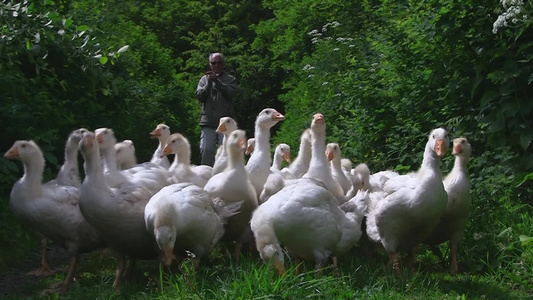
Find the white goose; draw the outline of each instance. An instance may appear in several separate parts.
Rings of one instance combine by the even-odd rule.
[[[338,205],[336,198],[326,189],[322,187],[322,183],[316,182],[312,179],[299,179],[297,184],[288,186],[272,196],[268,201],[259,206],[254,213],[250,223],[256,242],[257,248],[264,262],[271,262],[276,272],[282,276],[285,272],[283,251],[280,245],[284,245],[290,254],[299,258],[316,262],[316,271],[324,266],[330,256],[334,256],[333,263],[337,273],[337,261],[335,257],[344,253],[354,246],[361,236],[361,223],[363,216],[364,197],[366,197],[366,192],[362,192],[352,199],[354,203],[352,212],[344,213]]]
[[[351,177],[347,177],[341,165],[341,151],[340,146],[336,143],[330,143],[326,145],[326,156],[330,163],[331,173],[334,180],[339,183],[343,190],[343,195],[347,194],[349,190],[353,188],[353,181]]]
[[[50,181],[44,184],[47,185],[59,185],[72,186],[79,189],[81,185],[78,163],[78,144],[84,132],[88,132],[88,130],[84,128],[74,130],[70,133],[65,145],[64,162],[59,171],[56,179]],[[49,267],[46,258],[47,242],[46,237],[41,235],[40,239],[41,253],[41,267],[33,271],[27,273],[26,275],[45,276],[55,273]]]
[[[80,191],[77,187],[55,184],[42,185],[42,174],[46,163],[39,147],[32,141],[19,140],[4,154],[4,158],[21,160],[24,166],[24,176],[14,184],[10,197],[10,206],[15,216],[21,220],[27,226],[66,249],[70,257],[70,261],[68,273],[62,283],[45,291],[58,292],[64,291],[73,280],[74,273],[79,262],[79,253],[87,252],[106,246],[99,232],[84,219],[78,206],[80,195]]]
[[[110,187],[115,187],[124,183],[132,183],[137,184],[146,188],[153,194],[157,193],[161,188],[169,184],[170,173],[169,170],[151,163],[145,163],[123,171],[118,171],[116,164],[116,154],[114,150],[114,146],[116,143],[116,139],[113,130],[109,128],[100,128],[95,130],[95,136],[100,146],[101,154],[103,158],[104,171],[105,177]]]
[[[246,137],[244,131],[239,129],[232,132],[228,137],[226,144],[226,151],[228,155],[228,167],[222,172],[217,174],[210,178],[204,188],[214,200],[214,203],[221,201],[228,204],[241,202],[240,212],[230,218],[225,226],[225,233],[222,240],[236,243],[234,255],[237,262],[238,262],[242,245],[250,240],[252,236],[249,224],[252,212],[257,208],[258,204],[256,191],[248,178],[244,163],[244,153],[246,146]]]
[[[322,114],[318,113],[313,116],[313,119],[311,125],[311,130],[312,136],[311,140],[312,150],[312,154],[311,159],[307,173],[302,177],[316,179],[324,183],[326,187],[335,197],[339,199],[343,197],[344,193],[342,188],[338,182],[334,180],[326,156],[326,146],[325,142],[326,138],[325,134],[326,132],[326,128],[324,118]]]
[[[457,259],[458,245],[462,237],[465,227],[470,215],[471,206],[470,187],[470,182],[468,176],[467,166],[471,153],[471,146],[466,138],[461,137],[453,140],[453,147],[452,154],[455,155],[455,161],[453,169],[445,178],[443,184],[448,196],[448,200],[446,209],[432,233],[426,238],[425,243],[430,244],[439,244],[449,240],[450,256],[450,269],[452,273],[458,273]]]
[[[202,177],[201,174],[197,174],[191,167],[190,162],[190,145],[188,139],[179,133],[175,133],[170,135],[168,139],[161,155],[164,156],[172,153],[176,155],[177,162],[176,167],[172,173],[173,178],[175,183],[182,183],[187,182],[203,188],[211,176]]]
[[[284,143],[279,143],[276,147],[274,151],[273,161],[272,163],[271,170],[274,171],[278,171],[278,173],[281,169],[282,162],[285,161],[289,164],[290,164],[290,146]]]
[[[231,206],[220,208],[215,208],[209,194],[201,188],[190,183],[178,183],[166,187],[152,197],[146,206],[144,214],[146,229],[153,235],[162,254],[164,263],[169,266],[172,262],[173,252],[178,255],[188,250],[194,254],[193,262],[195,267],[199,266],[200,260],[203,256],[209,254],[224,234],[224,224],[229,217],[237,213],[241,203],[235,203]]]
[[[84,165],[86,176],[81,187],[80,208],[84,218],[92,225],[99,230],[111,249],[117,253],[117,268],[113,288],[118,290],[126,262],[126,258],[135,259],[154,259],[158,257],[154,247],[155,241],[147,232],[144,221],[144,209],[152,195],[150,191],[140,185],[124,182],[117,188],[110,188],[104,175],[101,162],[98,143],[93,132],[85,133],[79,146],[85,161]]]
[[[221,172],[227,167],[228,159],[225,147],[226,140],[228,135],[232,132],[238,128],[236,121],[230,117],[221,117],[219,123],[219,125],[216,130],[217,133],[222,133],[224,136],[223,143],[217,152],[217,156],[216,156],[214,165],[212,171],[212,176]]]
[[[246,165],[246,169],[249,175],[250,180],[254,187],[258,198],[270,173],[271,162],[270,145],[270,129],[280,121],[286,119],[283,115],[274,109],[270,108],[264,108],[258,115],[255,122],[255,147],[253,152]]]
[[[247,141],[247,147],[245,151],[245,155],[251,155],[253,153],[255,146],[255,139],[253,138],[249,138]]]
[[[135,147],[132,140],[125,140],[114,145],[117,167],[119,170],[123,170],[130,169],[137,165],[137,161],[135,153]]]
[[[297,156],[290,165],[282,170],[283,177],[287,179],[292,179],[301,178],[308,171],[311,158],[311,129],[307,128],[301,135],[299,148]]]
[[[167,156],[161,156],[167,140],[171,133],[169,125],[164,124],[158,124],[155,129],[150,132],[150,137],[153,139],[157,138],[159,142],[158,146],[154,152],[150,161],[156,165],[161,166],[167,169],[171,168],[170,167],[170,162]]]
[[[441,128],[433,130],[430,134],[425,148],[423,161],[416,188],[404,187],[378,201],[375,207],[367,213],[367,234],[371,240],[381,243],[388,254],[394,270],[400,275],[399,259],[402,252],[409,252],[408,265],[414,266],[415,252],[417,245],[421,243],[433,229],[446,209],[447,197],[439,167],[440,159],[445,154],[449,139],[446,131]]]

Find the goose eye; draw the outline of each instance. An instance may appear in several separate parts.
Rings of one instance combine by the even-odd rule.
[[[271,113],[270,109],[269,111],[268,109],[265,113],[268,115]]]
[[[122,152],[121,151],[121,149],[119,149],[115,152],[118,153]]]
[[[463,140],[462,139],[461,144],[465,144],[465,140]]]
[[[230,120],[227,120],[226,123],[230,123]]]
[[[22,148],[25,148],[26,146],[26,144],[22,144]]]

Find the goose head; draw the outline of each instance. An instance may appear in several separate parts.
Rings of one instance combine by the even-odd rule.
[[[170,130],[169,126],[164,124],[158,124],[154,130],[150,132],[150,138],[155,139],[162,139],[160,140],[166,141],[166,140],[171,133]]]
[[[173,250],[176,240],[176,230],[173,226],[160,224],[154,228],[155,239],[162,253],[165,265],[170,266],[172,262],[173,256]]]
[[[70,133],[69,138],[71,140],[75,143],[78,144],[82,138],[84,133],[89,132],[89,130],[85,128],[80,128],[75,130]]]
[[[99,148],[99,144],[94,133],[89,131],[88,131],[83,134],[82,138],[79,143],[79,149],[87,162],[87,158],[92,157],[97,154],[98,154]]]
[[[166,144],[161,154],[161,158],[169,154],[177,154],[181,152],[187,148],[191,146],[188,145],[190,145],[187,139],[182,135],[178,133],[174,133],[169,136],[166,142]]]
[[[132,141],[130,140],[125,140],[123,141],[115,144],[114,147],[116,154],[116,161],[118,165],[120,165],[128,161],[135,159],[135,147]]]
[[[353,165],[350,159],[346,158],[342,158],[341,161],[341,167],[346,171],[350,172],[352,170],[353,166]]]
[[[98,142],[101,149],[108,149],[112,147],[114,147],[115,142],[116,144],[116,140],[113,129],[107,128],[99,128],[94,131],[94,132],[97,142]]]
[[[237,129],[230,134],[226,143],[226,151],[231,151],[235,152],[236,151],[243,152],[243,154],[247,147],[247,142],[246,135],[244,130]]]
[[[230,133],[238,128],[237,125],[236,121],[230,117],[224,117],[220,118],[219,124],[216,130],[217,133],[221,133],[227,136]]]
[[[341,151],[339,145],[336,143],[328,143],[326,147],[326,156],[328,160],[328,161],[332,161],[333,159],[340,158],[341,154]]]
[[[28,158],[42,156],[40,149],[34,141],[30,140],[17,140],[8,151],[4,153],[4,158],[15,160],[19,160],[24,161]]]
[[[249,138],[247,141],[247,147],[245,151],[246,156],[247,155],[251,155],[253,153],[255,145],[255,139],[253,138]]]
[[[438,128],[431,131],[428,142],[428,146],[434,151],[437,156],[437,157],[442,158],[445,154],[450,143],[449,137],[445,129],[441,128]]]
[[[279,122],[285,119],[285,116],[280,113],[276,110],[272,108],[264,108],[258,115],[256,121],[256,125],[263,127],[270,128]]]
[[[313,132],[325,134],[325,122],[324,117],[321,113],[317,113],[313,115],[313,117],[311,125],[311,129]]]
[[[471,156],[471,146],[467,139],[463,137],[453,139],[453,143],[452,154],[456,156],[467,157]]]
[[[290,147],[289,145],[284,143],[280,143],[277,147],[276,145],[275,153],[288,163],[290,163]]]

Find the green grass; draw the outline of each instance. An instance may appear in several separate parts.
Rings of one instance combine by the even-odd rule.
[[[302,266],[302,272],[299,276],[294,275],[295,266],[291,260],[285,261],[289,271],[285,276],[279,277],[255,255],[245,254],[239,265],[234,264],[224,249],[217,247],[208,260],[203,262],[197,271],[192,270],[188,261],[182,263],[172,271],[156,262],[142,262],[138,264],[132,277],[124,280],[119,294],[112,290],[114,259],[105,251],[85,255],[77,279],[64,295],[49,295],[47,299],[298,299],[491,299],[525,299],[533,297],[531,282],[529,286],[518,284],[506,276],[507,270],[491,269],[487,272],[474,272],[465,269],[460,275],[449,275],[447,261],[441,262],[428,250],[422,247],[418,258],[419,270],[413,274],[404,274],[401,278],[394,276],[389,268],[384,265],[386,258],[380,255],[364,256],[358,246],[339,260],[341,277],[333,277],[331,266],[324,269],[321,277],[316,278],[313,264],[307,263]],[[63,280],[64,272],[54,276],[40,280],[35,285],[26,287],[29,292],[24,295],[8,295],[9,299],[32,299],[38,297],[40,290],[51,284]]]

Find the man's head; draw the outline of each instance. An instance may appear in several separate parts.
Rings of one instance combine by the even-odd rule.
[[[223,69],[224,63],[224,58],[222,54],[220,53],[211,53],[209,56],[209,62],[211,70],[216,73],[220,73]]]

